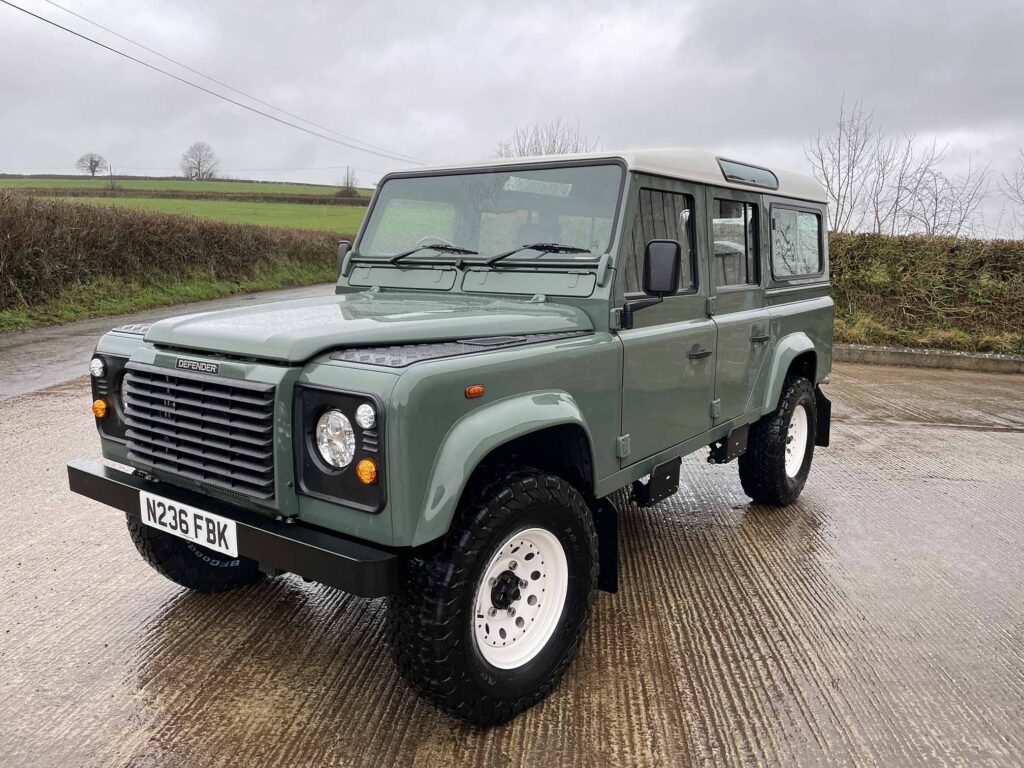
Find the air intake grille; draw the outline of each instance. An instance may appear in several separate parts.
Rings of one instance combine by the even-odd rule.
[[[185,374],[155,367],[130,364],[127,376],[127,433],[129,457],[136,462],[201,483],[257,498],[268,499],[274,497],[273,432],[274,386],[192,374]]]

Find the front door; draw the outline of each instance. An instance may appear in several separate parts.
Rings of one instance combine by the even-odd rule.
[[[717,331],[717,353],[713,409],[715,424],[726,422],[754,408],[753,398],[770,344],[770,325],[761,287],[761,218],[763,214],[759,195],[732,190],[709,188],[707,194],[710,284],[713,292],[712,315]]]
[[[619,456],[622,467],[656,454],[711,428],[710,402],[713,394],[715,363],[715,325],[707,315],[706,270],[702,268],[696,245],[706,232],[703,223],[703,192],[693,185],[666,179],[641,177],[626,258],[621,267],[626,299],[640,297],[643,258],[646,242],[652,239],[676,239],[683,245],[683,264],[679,292],[655,306],[636,312],[633,329],[619,331],[624,351],[622,433],[629,435],[630,450],[628,456]]]

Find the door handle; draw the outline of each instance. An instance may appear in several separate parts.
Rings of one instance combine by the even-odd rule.
[[[691,350],[687,355],[688,359],[694,360],[704,358],[710,356],[713,350],[709,348],[707,349],[701,349]]]
[[[751,343],[755,343],[754,344],[766,342],[770,340],[770,335],[757,335],[751,337]]]

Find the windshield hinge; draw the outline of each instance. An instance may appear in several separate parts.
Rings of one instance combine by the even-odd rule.
[[[611,254],[606,252],[602,255],[598,266],[596,282],[598,286],[604,286],[612,272],[611,263]]]
[[[706,314],[710,317],[715,315],[715,297],[709,297],[706,301]]]
[[[627,458],[630,454],[631,450],[630,439],[630,434],[620,435],[616,440],[616,456],[621,459]]]
[[[716,419],[721,417],[722,412],[721,399],[716,399],[711,402],[710,414],[712,418]]]
[[[623,328],[623,310],[621,307],[611,308],[610,313],[609,322],[611,330],[619,330]]]

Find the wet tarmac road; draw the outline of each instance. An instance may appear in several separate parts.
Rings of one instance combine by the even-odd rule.
[[[684,491],[653,509],[623,516],[621,592],[600,595],[580,657],[552,697],[505,727],[481,731],[447,718],[415,697],[391,668],[386,647],[384,601],[365,601],[287,576],[226,596],[189,595],[149,570],[134,552],[118,515],[66,491],[65,459],[97,454],[85,380],[0,402],[0,438],[5,471],[0,479],[0,627],[0,766],[547,766],[780,764],[895,765],[1021,765],[1024,755],[1024,377],[838,365],[828,390],[836,405],[832,447],[820,451],[800,502],[780,511],[751,505],[739,487],[734,466],[710,467],[698,456],[684,460]]]

